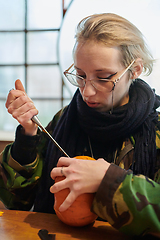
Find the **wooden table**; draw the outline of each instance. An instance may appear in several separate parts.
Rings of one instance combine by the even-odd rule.
[[[40,240],[37,232],[41,229],[47,229],[50,235],[56,233],[56,240],[70,240],[74,239],[89,240],[129,240],[133,238],[125,236],[110,226],[108,223],[100,221],[95,221],[95,223],[91,225],[84,227],[71,227],[66,225],[59,220],[56,215],[51,214],[39,213],[11,210],[2,210],[3,214],[0,217],[0,239],[5,240]]]

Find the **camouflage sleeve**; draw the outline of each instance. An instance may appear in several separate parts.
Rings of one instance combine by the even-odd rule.
[[[137,235],[141,235],[145,234],[149,232],[160,232],[160,185],[154,181],[142,175],[133,175],[133,172],[130,170],[127,171],[113,164],[111,164],[96,194],[93,204],[92,209],[97,215],[106,220],[115,228],[124,233],[132,236]]]
[[[43,163],[47,147],[48,139],[43,132],[39,131],[39,139],[31,137],[27,137],[23,136],[17,132],[16,135],[17,139],[15,145],[15,142],[7,146],[4,150],[0,155],[0,199],[8,209],[30,210],[34,202],[37,187],[38,187],[39,180],[41,176],[43,168]],[[56,114],[51,122],[47,125],[47,129],[51,134],[60,117],[63,112],[63,109]],[[20,132],[21,127],[22,126],[18,127]]]
[[[8,209],[30,210],[31,206],[32,207],[35,196],[35,189],[37,186],[38,181],[41,175],[43,165],[42,160],[37,154],[37,156],[33,163],[27,165],[23,165],[23,166],[13,159],[10,153],[12,144],[9,144],[1,154],[0,157],[0,199]]]

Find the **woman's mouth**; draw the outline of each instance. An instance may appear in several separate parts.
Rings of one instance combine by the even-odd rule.
[[[85,101],[88,106],[92,108],[97,108],[99,105],[99,103],[93,102]]]

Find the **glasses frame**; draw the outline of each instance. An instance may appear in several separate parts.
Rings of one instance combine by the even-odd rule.
[[[64,71],[64,74],[68,81],[73,85],[82,88],[80,87],[84,87],[86,83],[86,80],[82,77],[78,75],[71,73],[68,71],[74,66],[74,62],[68,69]],[[102,80],[108,82],[112,82],[113,84],[113,88],[109,92],[113,91],[116,85],[119,81],[124,75],[131,67],[135,61],[134,59],[126,69],[124,69],[124,71],[122,73],[117,79],[113,81],[114,80],[104,79],[103,78],[98,80]],[[75,85],[72,83],[70,81],[67,76],[67,74],[74,76],[77,76],[83,80],[84,80],[84,86]],[[97,89],[92,82],[93,81],[95,80],[93,79],[91,80],[90,80],[92,85],[96,90],[100,91],[102,90]]]

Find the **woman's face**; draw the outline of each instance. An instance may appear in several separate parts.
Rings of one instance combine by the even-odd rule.
[[[90,80],[102,78],[104,79],[109,77],[111,75],[117,73],[117,74],[110,78],[110,79],[115,81],[126,68],[122,65],[120,61],[120,52],[118,48],[110,47],[106,47],[104,44],[93,41],[88,41],[84,43],[78,42],[74,50],[74,63],[77,74],[85,78],[86,82],[85,86],[79,89],[83,99],[89,107],[94,108],[98,111],[102,112],[110,110],[112,107],[112,92],[107,92],[105,89],[103,92],[96,89],[92,86]],[[129,99],[129,89],[131,82],[129,79],[129,75],[127,71],[124,75],[115,86],[113,93],[113,107],[121,106],[127,103]]]

